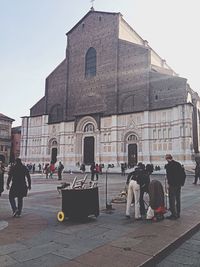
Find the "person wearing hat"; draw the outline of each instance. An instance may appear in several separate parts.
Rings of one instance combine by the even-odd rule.
[[[181,186],[183,186],[185,181],[186,176],[185,173],[183,166],[178,162],[174,160],[171,154],[166,154],[165,158],[168,162],[165,166],[167,177],[168,188],[169,196],[169,208],[171,212],[171,215],[166,217],[168,219],[174,220],[180,217],[181,205],[181,199],[180,201],[181,195]]]
[[[21,215],[23,204],[23,198],[27,195],[27,191],[32,189],[31,188],[31,178],[28,170],[22,163],[20,158],[17,158],[15,164],[11,169],[8,175],[7,183],[7,187],[8,191],[10,188],[9,195],[9,199],[10,203],[13,213],[13,217],[18,217]],[[15,198],[17,198],[18,202],[16,206],[16,203]],[[10,182],[12,181],[11,188],[10,186]],[[27,186],[26,180],[27,179],[28,184]]]

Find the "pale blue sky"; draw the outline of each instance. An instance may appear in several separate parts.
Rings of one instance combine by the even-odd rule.
[[[16,120],[13,124],[13,126],[21,125],[21,121],[20,117],[29,115],[29,110],[44,94],[45,79],[64,58],[66,45],[66,38],[65,33],[69,31],[89,10],[91,6],[90,0],[75,0],[71,1],[63,0],[0,0],[0,85],[1,101],[0,112]],[[198,0],[99,0],[94,1],[94,8],[99,11],[118,12],[122,13],[125,19],[136,31],[142,38],[148,40],[150,46],[181,76],[187,78],[189,83],[194,90],[200,93],[200,42],[199,31],[200,19],[198,6]]]

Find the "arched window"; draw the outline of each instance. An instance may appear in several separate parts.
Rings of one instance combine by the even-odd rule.
[[[94,132],[94,125],[90,123],[88,123],[84,128],[84,132]]]
[[[51,144],[53,146],[57,146],[57,141],[55,140],[53,140]]]
[[[128,142],[137,141],[137,137],[133,134],[132,134],[128,136],[127,140]]]
[[[96,50],[92,47],[90,47],[87,52],[86,54],[85,61],[85,77],[91,77],[96,76]]]

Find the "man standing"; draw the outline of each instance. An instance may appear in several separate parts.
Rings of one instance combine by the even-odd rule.
[[[199,178],[200,181],[200,163],[196,160],[195,174],[195,179],[193,183],[194,184],[196,185]]]
[[[64,166],[61,162],[60,160],[57,171],[58,175],[58,180],[62,180],[62,174],[64,167]]]
[[[169,196],[169,206],[171,213],[172,214],[166,218],[174,220],[180,217],[181,205],[180,201],[181,191],[181,186],[183,186],[185,181],[186,176],[185,173],[184,169],[180,163],[174,160],[171,154],[166,154],[165,159],[169,162],[165,165],[167,177]]]
[[[91,181],[94,181],[95,169],[95,163],[94,161],[91,165],[90,169],[91,173]]]
[[[10,188],[9,195],[9,199],[10,203],[13,213],[13,217],[20,216],[21,214],[22,209],[23,205],[23,197],[27,196],[27,190],[31,190],[31,180],[29,172],[27,168],[22,164],[21,159],[17,158],[16,160],[16,164],[12,167],[8,175],[7,183],[7,187],[8,191]],[[19,199],[18,200],[18,205],[16,206],[15,198]],[[11,189],[9,185],[12,180],[12,182]],[[28,186],[26,183],[26,177],[27,178]]]

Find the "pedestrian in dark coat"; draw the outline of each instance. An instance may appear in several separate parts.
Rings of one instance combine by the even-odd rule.
[[[57,171],[58,176],[58,180],[62,180],[62,174],[64,167],[64,166],[61,162],[60,160]]]
[[[181,194],[181,186],[183,186],[185,182],[186,175],[184,169],[180,163],[174,160],[171,154],[167,154],[165,157],[168,163],[168,164],[165,165],[167,177],[169,196],[169,204],[171,213],[172,214],[166,218],[171,219],[176,219],[180,217],[181,205],[181,200],[180,202]]]
[[[193,183],[194,184],[196,185],[199,178],[200,181],[200,164],[197,160],[196,162],[195,173],[195,179]]]
[[[90,169],[91,173],[91,181],[94,181],[95,169],[95,163],[94,161],[91,165]]]
[[[17,158],[16,160],[16,164],[12,167],[8,175],[7,183],[7,187],[8,191],[10,188],[9,195],[9,199],[10,203],[13,213],[13,217],[20,216],[22,211],[23,203],[23,198],[27,195],[27,191],[32,189],[31,188],[31,178],[28,169],[22,164],[21,159]],[[18,200],[18,204],[16,207],[16,203],[15,198],[19,199]],[[10,186],[10,182],[12,181],[11,188]],[[26,180],[27,178],[27,182],[26,184]]]
[[[0,161],[0,197],[1,195],[4,190],[4,175],[5,169],[4,165],[2,161]]]

